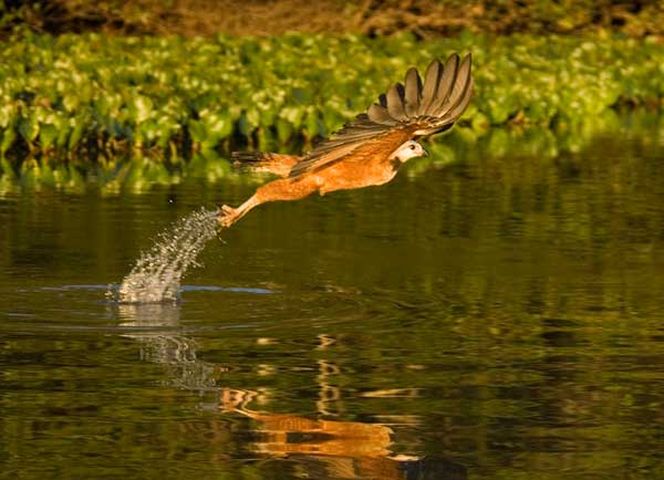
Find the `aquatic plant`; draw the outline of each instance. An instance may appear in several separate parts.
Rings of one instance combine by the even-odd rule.
[[[664,95],[664,50],[654,41],[608,37],[600,38],[542,37],[519,35],[498,38],[470,34],[452,38],[419,42],[407,35],[375,39],[358,36],[290,35],[268,38],[218,36],[212,39],[185,39],[178,37],[109,37],[96,34],[51,36],[26,33],[2,44],[0,51],[0,155],[21,159],[35,155],[59,159],[83,152],[93,155],[151,149],[160,152],[163,160],[228,146],[232,142],[248,143],[258,148],[279,148],[294,141],[307,142],[330,133],[374,101],[377,94],[401,77],[409,64],[424,67],[432,57],[446,57],[451,51],[474,52],[476,94],[464,121],[480,136],[489,126],[511,123],[557,126],[595,117],[611,106],[647,104],[661,106]],[[19,164],[11,162],[0,167],[6,173]]]

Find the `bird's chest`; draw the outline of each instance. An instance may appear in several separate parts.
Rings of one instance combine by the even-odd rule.
[[[400,164],[395,165],[391,162],[371,162],[359,163],[339,163],[318,174],[319,182],[319,193],[324,194],[335,190],[360,188],[381,185],[388,182],[394,178]]]

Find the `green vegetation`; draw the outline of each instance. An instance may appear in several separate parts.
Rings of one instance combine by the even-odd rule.
[[[273,38],[221,37],[211,40],[170,37],[108,37],[95,34],[53,36],[28,34],[4,45],[0,53],[0,153],[7,158],[45,156],[56,160],[84,153],[86,158],[106,153],[153,150],[169,160],[196,151],[208,151],[246,142],[258,148],[278,148],[328,135],[365,108],[394,81],[399,80],[411,63],[423,69],[432,57],[446,57],[451,51],[474,52],[476,95],[463,121],[473,136],[482,136],[490,125],[527,124],[559,128],[601,116],[606,109],[622,104],[649,104],[661,106],[664,95],[664,51],[658,43],[628,39],[513,36],[497,38],[471,35],[419,43],[408,35],[375,40],[349,35],[341,37],[291,35]],[[3,170],[12,165],[5,160]]]

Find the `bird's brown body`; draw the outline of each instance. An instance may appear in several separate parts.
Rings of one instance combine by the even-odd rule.
[[[219,217],[220,225],[229,227],[256,206],[267,202],[297,200],[318,192],[321,196],[333,191],[381,185],[393,179],[400,165],[408,159],[427,154],[414,139],[449,129],[465,109],[471,97],[470,56],[466,57],[460,65],[459,56],[452,55],[444,69],[440,62],[434,60],[427,70],[424,85],[415,69],[410,69],[406,76],[405,87],[398,84],[391,88],[386,95],[381,95],[379,104],[372,105],[366,114],[361,114],[356,119],[304,157],[275,154],[233,154],[239,163],[251,161],[254,170],[270,172],[282,177],[258,188],[254,195],[237,208],[222,205]]]

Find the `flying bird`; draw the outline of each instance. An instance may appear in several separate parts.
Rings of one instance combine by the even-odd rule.
[[[412,66],[406,73],[404,83],[395,84],[363,113],[318,145],[307,155],[301,156],[267,153],[233,152],[232,157],[236,163],[249,163],[254,170],[270,172],[281,177],[258,188],[254,194],[237,208],[222,205],[217,218],[222,227],[229,227],[255,207],[267,202],[298,200],[316,192],[322,195],[333,191],[381,185],[393,179],[401,165],[410,159],[428,154],[417,139],[449,130],[466,109],[472,96],[471,55],[467,55],[462,59],[453,53],[444,64],[436,59],[430,63],[422,80],[417,70]]]

